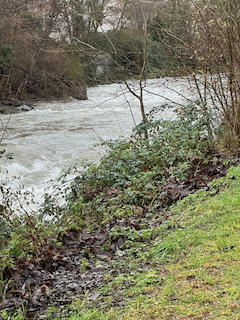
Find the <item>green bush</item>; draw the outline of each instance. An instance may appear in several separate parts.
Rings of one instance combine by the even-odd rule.
[[[108,150],[107,154],[103,157],[98,165],[87,164],[84,171],[80,171],[75,167],[69,168],[58,181],[60,185],[56,186],[56,192],[52,197],[48,197],[42,211],[42,215],[47,214],[59,219],[66,212],[73,217],[76,224],[86,227],[89,215],[91,215],[91,222],[94,218],[97,226],[106,224],[113,219],[120,219],[129,216],[140,214],[142,204],[149,206],[154,203],[155,207],[160,206],[164,203],[165,195],[161,190],[164,182],[170,178],[179,181],[185,180],[189,175],[193,166],[207,160],[213,149],[213,123],[211,111],[199,103],[192,103],[176,110],[176,120],[156,120],[156,115],[163,106],[153,109],[148,115],[148,123],[139,123],[130,139],[104,142],[103,144]],[[59,195],[64,196],[66,200],[65,206],[60,208],[56,203]],[[75,176],[70,185],[65,185],[69,175]],[[147,130],[148,140],[142,137]]]
[[[53,192],[46,193],[45,200],[37,215],[26,213],[22,203],[21,207],[25,214],[14,217],[13,212],[9,221],[10,228],[1,219],[0,237],[9,236],[1,251],[5,255],[10,255],[15,259],[20,255],[27,255],[29,251],[33,252],[35,246],[45,242],[50,238],[54,241],[61,241],[55,237],[69,228],[82,229],[93,232],[104,230],[108,232],[110,236],[109,243],[104,244],[105,251],[111,248],[111,241],[116,242],[124,238],[125,248],[130,248],[133,242],[145,242],[154,237],[159,229],[150,227],[149,222],[155,219],[159,212],[172,203],[164,189],[164,183],[174,180],[178,182],[185,181],[194,170],[211,156],[214,145],[213,137],[214,133],[213,115],[210,110],[200,103],[193,102],[186,106],[176,110],[175,120],[158,120],[158,113],[164,106],[151,110],[147,117],[147,123],[141,123],[135,128],[131,138],[103,143],[108,151],[98,164],[85,164],[85,170],[79,169],[75,166],[71,167],[63,173]],[[5,203],[9,208],[13,202],[20,197],[20,193],[12,194],[8,191],[5,195]],[[25,199],[32,195],[24,194]],[[147,133],[147,139],[142,137]],[[0,213],[0,218],[5,216]]]

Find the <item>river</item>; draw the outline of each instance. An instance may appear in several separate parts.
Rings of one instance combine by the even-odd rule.
[[[34,110],[28,112],[9,115],[1,115],[1,135],[2,139],[1,150],[6,149],[6,153],[13,153],[13,160],[8,160],[4,157],[0,159],[0,177],[2,182],[7,176],[9,185],[16,186],[21,185],[23,189],[34,189],[35,196],[40,200],[50,180],[55,180],[61,173],[63,169],[71,165],[84,160],[95,162],[99,161],[104,152],[103,148],[92,146],[102,140],[115,139],[120,136],[129,137],[133,127],[141,121],[141,116],[138,99],[129,92],[124,84],[113,84],[109,85],[102,85],[88,89],[88,100],[83,101],[75,100],[47,102],[37,102]],[[195,97],[194,89],[186,78],[177,79],[171,78],[162,78],[160,79],[148,80],[144,89],[144,103],[147,112],[155,106],[159,106],[165,103],[175,103],[186,104]],[[160,116],[164,118],[169,118],[173,116],[172,111],[166,110]],[[137,82],[128,82],[133,89],[138,92]]]

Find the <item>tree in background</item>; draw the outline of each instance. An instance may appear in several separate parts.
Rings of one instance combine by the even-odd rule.
[[[161,64],[156,72],[160,75],[169,76],[173,75],[176,76],[189,75],[190,69],[188,46],[188,39],[185,30],[185,21],[189,20],[192,14],[189,8],[189,1],[180,2],[175,0],[170,0],[166,2],[162,2],[161,10],[149,21],[149,32],[153,47],[153,55],[149,58],[154,60],[150,62],[153,65]],[[157,53],[161,53],[161,56],[157,57]]]
[[[84,85],[81,76],[82,72],[81,63],[77,56],[73,54],[68,42],[66,40],[67,35],[63,36],[62,39],[55,39],[56,30],[60,30],[62,26],[65,27],[64,21],[60,19],[66,8],[63,5],[62,1],[57,0],[41,1],[35,0],[29,1],[19,0],[12,0],[2,3],[0,10],[0,29],[1,33],[0,42],[0,47],[8,46],[12,47],[11,58],[8,68],[4,68],[0,86],[0,92],[1,98],[17,98],[19,99],[31,97],[45,98],[60,97],[71,95],[77,98],[84,98],[86,93],[79,88]]]
[[[143,1],[131,0],[117,1],[117,7],[115,1],[83,0],[10,0],[1,7],[0,13],[1,17],[0,28],[11,32],[1,34],[0,45],[11,45],[13,49],[13,58],[10,68],[1,85],[2,96],[7,97],[13,94],[20,98],[25,95],[40,96],[60,96],[63,92],[67,93],[69,88],[79,84],[87,83],[89,85],[101,82],[120,80],[124,81],[130,77],[140,77],[142,80],[150,76],[158,76],[163,74],[170,56],[168,50],[170,42],[166,43],[166,37],[163,31],[168,29],[171,24],[172,18],[168,22],[171,11],[169,4],[164,1]],[[165,37],[152,39],[153,27]],[[164,22],[157,26],[158,21]]]
[[[2,98],[14,96],[20,98],[31,95],[33,97],[57,97],[70,94],[74,95],[79,85],[90,85],[121,80],[127,84],[127,79],[134,77],[139,80],[139,89],[136,95],[141,102],[145,78],[169,75],[183,75],[191,74],[196,84],[200,99],[206,104],[208,100],[213,104],[229,126],[229,131],[240,138],[239,103],[239,8],[240,4],[236,1],[224,2],[217,0],[204,1],[180,0],[157,1],[153,0],[125,0],[121,1],[97,0],[10,0],[1,2],[0,11],[0,51],[1,74],[0,93]]]
[[[214,106],[223,123],[223,129],[225,137],[225,142],[229,147],[238,146],[240,137],[240,67],[239,63],[240,59],[240,4],[238,1],[204,0],[195,1],[191,0],[169,0],[163,3],[162,9],[157,16],[150,20],[149,27],[149,32],[151,40],[155,43],[161,44],[162,56],[158,61],[156,54],[153,58],[149,53],[149,57],[153,60],[152,64],[157,65],[157,61],[164,62],[165,74],[184,75],[191,75],[196,86],[199,97],[206,109],[208,104]],[[155,51],[159,53],[160,49]]]
[[[190,20],[185,20],[186,34],[188,41],[188,49],[192,65],[192,74],[195,80],[199,94],[200,99],[207,102],[210,100],[212,105],[215,107],[225,123],[224,127],[225,135],[228,134],[228,143],[238,145],[240,136],[240,102],[239,98],[240,90],[240,49],[240,19],[239,21],[240,3],[237,1],[228,1],[212,0],[207,2],[203,1],[191,2],[191,10],[192,16]]]

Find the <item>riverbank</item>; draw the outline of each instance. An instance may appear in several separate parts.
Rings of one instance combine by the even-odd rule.
[[[209,187],[209,191],[202,190],[180,201],[155,220],[148,222],[154,232],[154,237],[131,240],[131,246],[126,248],[115,242],[116,252],[110,256],[102,250],[96,256],[96,251],[88,255],[97,243],[106,244],[107,238],[106,234],[82,233],[75,229],[70,229],[62,235],[62,246],[44,247],[39,252],[39,264],[35,264],[33,258],[27,261],[20,256],[12,274],[13,278],[2,288],[4,301],[0,305],[2,310],[2,318],[6,319],[10,310],[19,309],[11,319],[35,318],[40,319],[133,319],[148,319],[154,316],[158,319],[167,319],[171,316],[186,318],[200,317],[204,314],[210,319],[235,319],[239,312],[237,301],[236,280],[238,276],[238,260],[239,242],[238,221],[240,216],[239,205],[240,190],[239,185],[240,167],[231,168],[226,178],[216,179]],[[34,283],[34,288],[30,283],[31,297],[26,289],[13,290],[14,286],[23,284],[27,280]],[[85,250],[85,259],[79,260],[79,252]],[[40,268],[43,257],[46,264],[44,269]],[[46,313],[43,308],[44,304],[49,307]],[[28,300],[29,307],[22,308]],[[40,312],[36,318],[34,312]],[[146,215],[142,214],[142,221]],[[136,220],[132,219],[136,226]]]
[[[95,304],[99,310],[106,312],[120,304],[124,309],[127,299],[139,295],[139,291],[134,291],[135,280],[140,281],[141,290],[148,284],[154,285],[160,283],[156,278],[156,263],[160,269],[162,262],[168,263],[171,253],[180,245],[178,241],[166,245],[169,235],[178,230],[183,230],[181,216],[177,216],[170,206],[183,198],[195,199],[194,191],[200,190],[197,195],[206,197],[218,193],[223,177],[231,165],[240,163],[237,154],[228,159],[215,151],[211,135],[206,128],[213,130],[213,118],[206,117],[207,109],[199,109],[198,104],[192,103],[180,110],[176,120],[155,120],[151,117],[147,125],[142,123],[135,128],[135,134],[129,139],[102,143],[108,152],[97,165],[87,164],[84,171],[73,166],[63,173],[58,182],[49,193],[45,192],[45,201],[37,212],[29,212],[28,207],[33,200],[29,191],[23,194],[24,202],[20,202],[20,193],[13,193],[3,186],[2,191],[3,202],[1,208],[1,268],[2,280],[1,285],[2,299],[0,306],[6,320],[10,313],[13,320],[17,307],[19,316],[35,319],[66,319],[75,306],[78,314],[79,308],[92,317],[91,304]],[[148,130],[148,140],[141,138],[142,133]],[[12,202],[18,199],[18,208],[12,208]],[[87,305],[83,305],[84,297],[88,300]],[[210,185],[212,179],[218,179]],[[132,289],[132,295],[127,291]],[[95,308],[94,312],[99,315]]]
[[[12,114],[22,112],[30,111],[34,109],[34,105],[40,102],[65,101],[63,100],[68,101],[69,99],[86,100],[87,100],[87,88],[85,87],[81,87],[75,88],[74,89],[70,88],[66,91],[62,97],[58,98],[36,98],[30,97],[26,99],[21,100],[17,99],[11,99],[7,98],[0,100],[0,114]]]
[[[125,236],[115,233],[116,238],[109,233],[109,227],[93,232],[95,228],[84,230],[71,228],[55,235],[55,237],[37,239],[37,228],[41,233],[39,222],[36,230],[30,235],[25,233],[25,253],[28,253],[28,259],[21,255],[13,262],[13,257],[20,254],[21,243],[12,241],[11,260],[13,264],[2,272],[3,281],[1,285],[3,299],[0,304],[2,311],[2,319],[6,319],[11,313],[11,319],[52,319],[135,319],[148,319],[153,316],[159,319],[167,319],[171,316],[186,318],[199,317],[204,313],[210,319],[234,319],[239,311],[237,305],[238,294],[235,290],[235,283],[238,275],[237,258],[239,248],[238,239],[239,202],[240,190],[239,186],[240,166],[229,170],[226,178],[218,178],[208,185],[208,191],[202,189],[157,214],[153,213],[151,209],[143,205],[141,214],[118,219],[115,223],[115,230],[124,227],[134,231],[127,240]],[[1,254],[2,265],[9,264]],[[112,190],[111,199],[116,196],[116,190]],[[27,251],[31,248],[30,240],[35,247],[33,251]],[[219,167],[219,162],[210,172]],[[27,290],[24,285],[27,281],[29,285]],[[88,217],[90,223],[92,217]]]
[[[104,283],[96,289],[95,294],[86,292],[75,299],[71,309],[62,318],[63,312],[58,308],[49,310],[48,317],[52,315],[54,319],[92,319],[117,320],[124,319],[128,320],[159,319],[209,319],[213,320],[224,319],[237,319],[240,312],[239,305],[239,240],[239,227],[240,209],[239,205],[240,191],[239,185],[240,167],[230,169],[227,177],[215,180],[208,192],[202,190],[197,193],[186,198],[170,208],[168,212],[168,221],[157,229],[158,236],[154,241],[150,241],[147,246],[141,243],[134,259],[129,259],[130,253],[119,252],[119,262],[104,272]],[[98,262],[102,269],[106,268],[106,263]]]

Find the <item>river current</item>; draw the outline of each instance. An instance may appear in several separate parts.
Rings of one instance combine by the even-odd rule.
[[[13,160],[8,160],[4,157],[0,159],[0,179],[8,178],[10,185],[19,185],[27,189],[34,189],[35,196],[40,199],[45,189],[48,185],[48,181],[57,179],[63,170],[71,165],[84,160],[95,162],[99,161],[104,152],[104,148],[92,146],[103,140],[115,139],[121,136],[128,137],[131,133],[133,127],[141,121],[141,114],[138,99],[128,91],[124,84],[113,84],[109,85],[102,85],[88,89],[88,100],[82,101],[71,99],[67,101],[41,102],[36,103],[34,110],[28,112],[9,115],[0,115],[1,121],[1,150],[5,149],[7,153],[13,153]],[[167,103],[172,104],[186,104],[196,97],[194,88],[189,82],[187,78],[176,79],[172,78],[162,78],[160,79],[148,80],[144,89],[144,104],[147,112],[154,107]],[[172,111],[166,109],[159,115],[163,118],[169,118],[173,116]],[[138,94],[138,87],[137,82],[131,82],[131,87]]]

